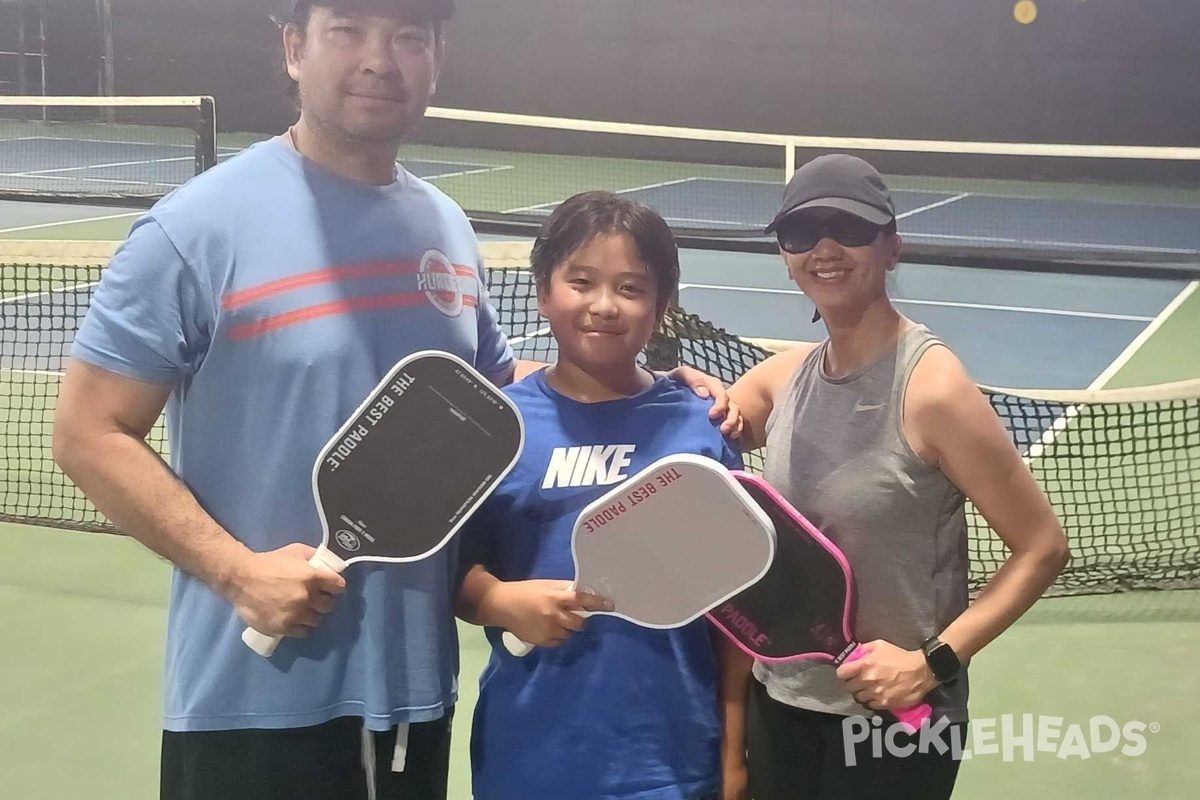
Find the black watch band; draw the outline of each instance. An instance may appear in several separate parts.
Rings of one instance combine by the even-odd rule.
[[[923,642],[921,647],[931,671],[940,684],[950,687],[954,686],[961,668],[961,663],[957,655],[949,645],[942,642],[934,635]]]

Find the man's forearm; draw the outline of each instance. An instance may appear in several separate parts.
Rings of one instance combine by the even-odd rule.
[[[191,492],[147,444],[130,433],[110,431],[55,444],[55,455],[59,465],[101,512],[121,530],[203,582],[227,600],[236,593],[238,565],[250,552],[205,512]]]

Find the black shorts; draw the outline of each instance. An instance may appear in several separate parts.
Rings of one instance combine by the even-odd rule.
[[[340,718],[314,727],[281,730],[253,729],[204,732],[164,732],[162,741],[160,791],[161,800],[385,800],[446,800],[453,709],[437,721],[409,724],[402,766],[395,760],[398,730],[364,734],[361,717]]]
[[[858,720],[864,740],[844,734],[845,717],[794,708],[770,697],[761,682],[753,679],[746,731],[750,794],[757,800],[866,800],[876,798],[892,800],[944,800],[952,795],[960,764],[948,744],[945,754],[930,746],[921,752],[918,733],[911,736],[901,731],[893,737],[897,752],[885,745],[887,725],[897,724],[890,720],[880,729]],[[939,737],[946,744],[954,734],[965,742],[966,723],[949,726]],[[874,739],[880,742],[876,756]]]

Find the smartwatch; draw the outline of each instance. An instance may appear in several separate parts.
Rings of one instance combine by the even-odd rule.
[[[923,642],[921,648],[932,673],[939,683],[948,687],[954,686],[961,667],[961,662],[952,648],[947,644],[941,641],[934,635]]]

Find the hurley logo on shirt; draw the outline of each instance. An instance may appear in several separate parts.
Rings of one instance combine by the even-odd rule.
[[[418,290],[423,292],[434,307],[449,317],[456,317],[463,311],[463,297],[454,267],[446,256],[438,250],[430,250],[424,255],[420,264],[418,276]]]
[[[588,445],[554,448],[549,463],[542,486],[543,489],[610,485],[619,483],[629,476],[623,471],[631,464],[630,457],[636,449],[634,445]]]

